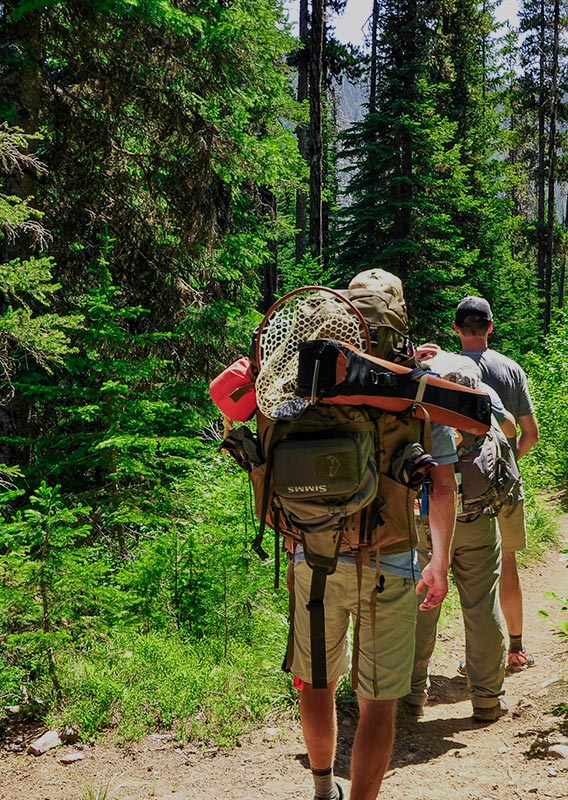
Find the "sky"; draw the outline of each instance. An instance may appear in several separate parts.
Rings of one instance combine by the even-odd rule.
[[[363,28],[371,13],[372,0],[348,0],[347,9],[341,17],[334,17],[332,22],[335,26],[337,38],[341,41],[362,45],[364,37]],[[513,23],[516,23],[519,0],[504,0],[496,10],[496,17],[498,21],[503,22],[509,20]],[[298,6],[298,0],[285,0],[285,7],[290,8],[290,18],[293,22],[297,22]],[[297,34],[297,23],[295,29]]]

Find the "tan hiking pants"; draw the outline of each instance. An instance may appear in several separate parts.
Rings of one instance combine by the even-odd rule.
[[[499,580],[501,565],[501,545],[499,532],[494,520],[484,515],[470,523],[457,522],[452,548],[451,569],[459,594],[465,630],[466,642],[465,650],[468,688],[473,705],[480,708],[494,706],[505,692],[503,687],[506,659],[505,639],[502,624],[499,600]],[[435,645],[440,608],[418,612],[415,659],[411,683],[411,693],[406,697],[409,703],[424,705],[427,699],[427,691],[429,684],[429,663]],[[419,555],[422,567],[429,561],[423,529],[420,533]]]

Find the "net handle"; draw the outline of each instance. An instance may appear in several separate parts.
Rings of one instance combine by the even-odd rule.
[[[282,303],[283,303],[297,294],[309,292],[324,292],[329,294],[339,300],[350,309],[350,310],[358,319],[365,338],[365,351],[370,354],[372,345],[370,337],[369,327],[362,314],[349,299],[336,290],[327,287],[316,285],[307,285],[290,291],[277,300],[267,311],[258,329],[256,344],[256,359],[259,370],[261,366],[261,347],[262,335],[269,320]]]

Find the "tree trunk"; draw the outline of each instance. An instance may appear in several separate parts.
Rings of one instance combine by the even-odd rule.
[[[541,0],[540,5],[539,36],[539,85],[538,108],[538,156],[537,179],[537,276],[541,304],[544,308],[546,295],[545,286],[545,265],[546,231],[545,221],[546,151],[545,108],[546,99],[545,92],[545,0]]]
[[[310,86],[310,249],[313,258],[321,260],[323,253],[323,226],[322,205],[323,183],[323,132],[322,111],[323,89],[323,59],[325,32],[325,12],[326,0],[312,0],[312,12],[310,38],[310,68],[309,72]]]
[[[378,66],[378,31],[379,9],[379,0],[373,0],[372,15],[371,40],[370,84],[369,89],[369,114],[375,113],[376,109],[377,84]]]
[[[276,240],[271,236],[267,244],[267,248],[270,254],[270,260],[265,263],[263,273],[263,283],[262,287],[263,305],[262,309],[265,313],[275,302],[278,289],[278,250]],[[277,214],[277,201],[275,195],[267,188],[261,186],[260,195],[263,207],[263,212],[274,221]]]
[[[41,79],[39,66],[41,62],[40,31],[41,10],[25,14],[16,20],[12,19],[17,2],[8,2],[4,4],[3,23],[0,28],[0,33],[4,41],[4,48],[11,57],[9,66],[5,65],[5,72],[0,74],[0,92],[14,124],[28,134],[37,133],[41,95]],[[20,171],[15,171],[5,177],[5,193],[25,200],[35,195],[35,183],[36,173],[28,168]],[[7,238],[3,241],[1,256],[7,261],[17,258],[26,258],[29,254],[29,244],[24,237],[17,237],[12,242]]]
[[[298,76],[297,99],[301,103],[307,100],[309,92],[309,21],[308,0],[300,0],[299,15],[299,37],[302,47],[298,56]],[[305,255],[307,247],[307,194],[304,187],[298,187],[296,194],[296,224],[295,257],[296,263],[300,263]],[[309,160],[309,150],[308,131],[305,125],[301,125],[296,128],[299,152],[307,164]]]
[[[553,38],[550,95],[550,112],[548,146],[548,169],[546,243],[544,269],[544,333],[548,333],[550,326],[552,310],[552,282],[556,215],[555,190],[557,174],[557,113],[559,101],[558,92],[559,44],[560,0],[555,0],[554,5]]]

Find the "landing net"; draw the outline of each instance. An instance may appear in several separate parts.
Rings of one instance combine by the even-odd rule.
[[[360,313],[348,300],[332,290],[319,287],[306,287],[286,294],[267,313],[259,330],[257,345],[257,356],[260,369],[255,385],[258,406],[262,413],[271,419],[280,416],[283,404],[289,404],[293,401],[300,402],[295,392],[298,374],[299,343],[315,339],[332,339],[352,345],[362,350],[370,350],[367,327]]]

